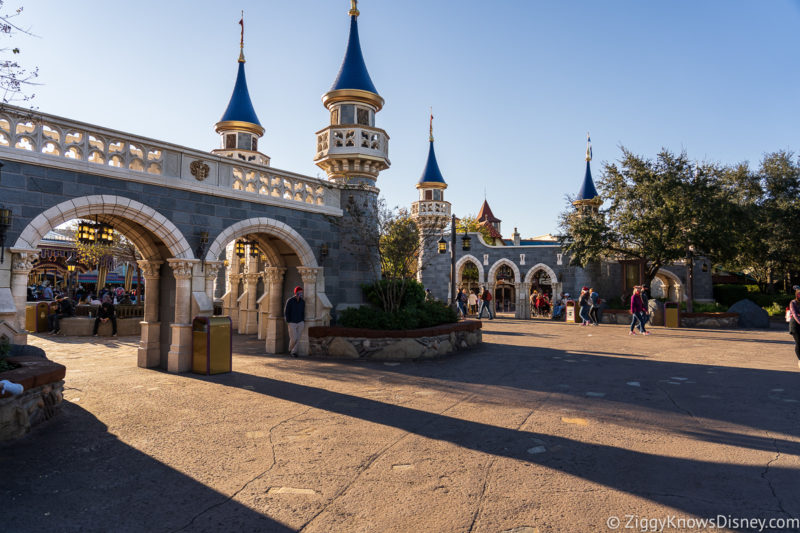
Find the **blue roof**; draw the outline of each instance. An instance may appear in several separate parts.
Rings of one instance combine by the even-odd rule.
[[[261,126],[251,101],[246,81],[244,62],[240,60],[239,64],[237,78],[229,104],[220,121],[220,122],[233,121],[238,121],[250,123]]]
[[[364,90],[378,95],[378,93],[370,77],[365,64],[361,49],[356,16],[351,16],[351,22],[349,38],[345,56],[338,74],[330,90],[353,89]]]
[[[590,163],[588,160],[586,163],[586,170],[584,180],[582,185],[578,194],[577,200],[592,200],[599,196],[595,187],[592,177],[590,167]]]
[[[423,172],[418,183],[420,184],[429,183],[437,183],[444,184],[446,183],[440,171],[436,158],[434,148],[434,142],[430,140],[429,151],[427,161]]]

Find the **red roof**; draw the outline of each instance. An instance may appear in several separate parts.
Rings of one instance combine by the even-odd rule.
[[[487,228],[491,237],[497,239],[502,239],[502,236],[497,230],[489,221],[483,221],[478,223],[481,226]]]
[[[481,207],[477,216],[477,222],[487,222],[494,223],[501,222],[501,220],[496,218],[493,214],[486,200],[485,199]]]

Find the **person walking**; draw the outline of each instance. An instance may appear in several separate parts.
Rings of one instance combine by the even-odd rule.
[[[489,320],[494,320],[494,314],[491,309],[492,301],[492,297],[491,293],[488,289],[484,288],[481,296],[480,307],[478,314],[478,318],[481,319],[483,315],[484,310],[486,310],[488,314]]]
[[[789,307],[790,316],[789,329],[790,334],[792,335],[795,341],[795,353],[798,359],[798,365],[800,368],[800,288],[797,288],[795,292],[795,299],[790,302]]]
[[[98,328],[101,323],[106,323],[110,321],[112,325],[112,336],[117,336],[117,324],[115,308],[110,295],[106,295],[103,299],[103,301],[98,308],[97,317],[95,318],[92,335],[94,336],[98,336]]]
[[[537,316],[537,311],[536,307],[537,299],[537,295],[536,291],[533,291],[530,296],[529,298],[530,310],[530,317],[533,318]]]
[[[599,294],[594,288],[590,288],[589,298],[590,304],[589,316],[593,326],[599,326],[599,319],[598,312],[599,314],[600,299]]]
[[[64,296],[59,296],[53,306],[54,313],[48,315],[48,320],[51,334],[56,334],[60,333],[60,327],[59,320],[62,318],[74,316],[74,307],[72,301],[68,298]]]
[[[465,320],[467,316],[467,311],[466,307],[467,297],[465,292],[463,288],[459,288],[456,299],[457,306],[462,316]]]
[[[590,295],[588,287],[583,287],[580,295],[578,304],[580,308],[579,315],[582,320],[582,326],[586,326],[590,324],[591,320],[589,316],[590,304]]]
[[[645,328],[644,305],[640,293],[640,286],[635,286],[631,299],[630,310],[632,317],[629,335],[636,335],[634,329],[638,322],[639,331],[644,335],[649,335]]]
[[[294,296],[288,299],[285,306],[284,317],[288,327],[289,337],[289,352],[292,357],[298,357],[299,342],[304,329],[305,305],[305,301],[303,298],[303,289],[300,285],[294,288]]]
[[[477,289],[470,291],[468,299],[469,310],[470,314],[477,314],[478,298],[476,293]]]

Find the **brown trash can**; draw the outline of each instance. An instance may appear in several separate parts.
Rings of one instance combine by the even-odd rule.
[[[198,316],[193,319],[192,326],[192,372],[207,375],[232,372],[232,322],[230,316]]]

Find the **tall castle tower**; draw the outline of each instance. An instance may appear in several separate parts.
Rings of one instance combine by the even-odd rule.
[[[351,0],[349,40],[344,58],[337,77],[329,91],[323,95],[322,102],[330,113],[330,125],[317,132],[317,145],[315,163],[327,173],[329,180],[345,184],[375,185],[379,172],[391,166],[388,156],[388,136],[384,130],[375,127],[375,115],[382,109],[384,101],[377,91],[367,71],[360,44],[357,19],[360,14],[356,0]]]
[[[265,130],[259,121],[251,101],[247,85],[245,73],[245,60],[243,50],[243,37],[244,23],[243,16],[240,22],[242,28],[240,46],[240,55],[238,61],[238,72],[232,95],[228,105],[220,120],[216,123],[215,130],[221,137],[221,148],[212,150],[212,153],[242,161],[266,166],[270,165],[270,158],[264,154],[258,151],[258,141],[263,135]]]
[[[602,200],[598,194],[593,181],[591,173],[590,164],[592,157],[592,150],[590,137],[587,132],[586,167],[585,176],[577,197],[572,203],[577,209],[585,209],[598,210],[600,205],[602,204]]]
[[[451,204],[444,197],[444,191],[448,188],[437,163],[434,146],[433,127],[432,128],[433,118],[432,113],[430,119],[429,149],[426,163],[421,176],[416,186],[419,192],[419,199],[411,204],[411,213],[421,230],[439,232],[450,222],[451,212]]]

